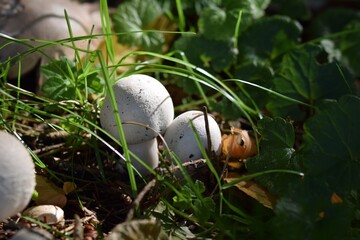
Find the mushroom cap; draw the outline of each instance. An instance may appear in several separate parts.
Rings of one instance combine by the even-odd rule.
[[[1,151],[0,160],[0,220],[3,220],[25,209],[31,199],[33,193],[35,188],[35,177],[34,164],[32,159],[26,148],[23,145],[16,137],[3,131],[0,131],[0,153]]]
[[[136,144],[151,140],[156,137],[159,133],[163,133],[174,118],[174,108],[172,100],[166,88],[156,79],[146,75],[140,74],[135,74],[118,80],[114,85],[113,88],[123,128],[126,138],[127,144]],[[113,111],[111,104],[110,98],[108,95],[104,101],[100,114],[100,121],[103,128],[112,135],[117,138],[119,137]],[[146,126],[141,126],[129,123],[127,122],[135,122]],[[156,131],[155,133],[152,129]]]
[[[206,150],[208,142],[208,137],[206,131],[204,113],[200,111],[191,110],[183,113],[174,119],[174,120],[167,129],[164,136],[164,139],[168,146],[175,154],[183,162],[190,160],[195,160],[201,158],[202,156],[199,146],[197,142],[192,128],[190,124],[190,120],[192,120],[193,125],[197,132],[200,138],[201,142]],[[219,156],[221,148],[221,132],[219,126],[211,115],[208,114],[208,118],[212,151],[213,151]]]
[[[128,149],[133,153],[140,159],[150,167],[153,169],[157,167],[159,163],[158,147],[157,140],[156,138],[155,138],[148,141],[142,143],[136,144],[130,144],[128,145]],[[131,160],[132,164],[137,171],[142,175],[148,175],[150,172],[138,161],[134,158],[132,156]]]

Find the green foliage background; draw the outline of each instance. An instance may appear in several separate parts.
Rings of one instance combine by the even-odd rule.
[[[113,16],[114,28],[120,43],[136,46],[144,50],[161,53],[165,40],[164,33],[147,29],[161,16],[165,16],[183,27],[182,31],[193,32],[197,34],[179,34],[171,45],[169,52],[178,59],[185,60],[206,71],[231,88],[247,107],[254,110],[255,114],[244,115],[226,96],[218,96],[210,101],[210,110],[219,112],[223,118],[229,120],[247,117],[254,123],[252,127],[259,140],[259,152],[257,156],[246,160],[246,169],[250,175],[271,170],[292,170],[302,172],[303,177],[282,172],[261,175],[254,179],[277,197],[277,202],[272,211],[259,206],[255,213],[245,209],[243,213],[229,203],[227,210],[241,219],[226,225],[228,215],[217,214],[214,199],[202,196],[206,190],[201,182],[197,182],[191,187],[185,185],[172,200],[172,204],[181,211],[189,212],[203,229],[210,226],[219,238],[232,239],[359,239],[360,235],[360,142],[360,108],[359,87],[355,87],[360,77],[360,9],[326,8],[314,15],[308,1],[302,0],[289,1],[281,0],[188,0],[176,1],[154,0],[145,1],[133,0],[121,3]],[[81,97],[85,87],[94,92],[103,91],[101,79],[95,71],[84,78],[81,72],[74,70],[75,66],[64,60],[42,67],[47,80],[43,88],[45,94],[57,100],[68,100],[77,94]],[[202,93],[192,78],[173,76],[174,82],[192,98],[199,99]],[[214,94],[213,89],[204,87],[206,95]],[[331,201],[334,194],[340,197],[340,202]],[[332,5],[324,0],[324,4]]]

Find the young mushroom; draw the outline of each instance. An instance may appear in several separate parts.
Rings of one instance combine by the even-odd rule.
[[[163,133],[174,118],[174,108],[172,100],[166,88],[156,79],[146,75],[140,74],[135,74],[118,80],[114,85],[113,89],[123,128],[127,144],[131,150],[150,166],[154,168],[158,165],[157,144],[155,139],[158,135]],[[103,128],[114,137],[119,138],[117,126],[109,95],[104,100],[103,106],[100,112],[100,122]],[[148,172],[138,161],[133,161],[135,167],[142,173]]]
[[[196,160],[203,157],[198,143],[197,143],[193,129],[190,124],[191,120],[194,128],[199,136],[202,146],[206,149],[208,145],[208,135],[206,129],[205,117],[203,112],[199,111],[191,110],[183,113],[174,119],[174,120],[167,129],[164,136],[164,139],[168,146],[170,150],[174,152],[177,157],[183,162],[191,160]],[[213,151],[219,156],[221,148],[221,132],[219,126],[211,115],[208,114],[208,124],[210,135],[211,145],[211,149],[207,149]]]
[[[21,211],[23,211],[31,199],[35,188],[35,175],[34,164],[32,158],[25,147],[23,145],[16,137],[3,131],[0,131],[0,153],[1,151],[0,160],[0,221],[12,216]]]
[[[156,137],[159,133],[163,133],[174,118],[174,108],[172,100],[166,88],[156,79],[146,75],[140,74],[135,74],[118,80],[114,85],[113,89],[127,143],[130,144],[136,144],[151,140]],[[103,128],[115,137],[119,138],[117,127],[115,120],[114,115],[109,96],[107,96],[104,101],[100,114],[100,121]]]

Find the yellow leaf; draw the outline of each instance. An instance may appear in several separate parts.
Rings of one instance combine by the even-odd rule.
[[[36,178],[36,185],[35,189],[38,193],[38,197],[35,202],[39,205],[54,205],[58,206],[62,208],[66,205],[67,199],[63,190],[52,183],[45,177],[43,176],[37,175]]]
[[[263,205],[264,206],[272,209],[276,202],[276,198],[272,195],[266,189],[255,183],[253,181],[247,180],[248,181],[243,181],[236,184],[233,186],[235,187],[246,194],[247,195],[253,198]],[[235,176],[231,177],[226,177],[225,176],[224,181],[228,183],[233,181],[237,179],[237,178],[241,176],[237,174],[230,174]]]
[[[73,182],[64,182],[63,186],[63,190],[66,195],[74,191],[77,187],[75,183]]]
[[[343,202],[342,198],[334,192],[332,195],[330,200],[332,204],[339,204]]]

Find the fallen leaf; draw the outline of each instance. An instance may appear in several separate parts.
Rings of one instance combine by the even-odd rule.
[[[247,195],[253,198],[263,205],[264,206],[272,209],[276,202],[276,198],[272,195],[269,193],[267,189],[262,187],[254,182],[250,180],[245,180],[247,181],[242,181],[234,185],[234,187],[235,187]],[[226,177],[225,176],[224,181],[228,183],[233,181],[242,176],[236,173],[230,173],[230,177]]]
[[[74,191],[77,187],[75,183],[73,182],[64,182],[63,186],[63,190],[66,195]]]
[[[332,195],[330,200],[332,204],[339,204],[343,202],[342,198],[334,192]]]
[[[222,137],[222,154],[231,158],[238,158],[245,159],[253,156],[256,155],[257,151],[256,142],[254,138],[249,134],[249,131],[235,128],[231,128],[231,134],[229,135],[224,134]]]
[[[106,240],[118,240],[122,239],[133,240],[141,239],[148,240],[152,239],[155,240],[162,240],[169,239],[165,232],[162,230],[161,225],[159,221],[155,219],[137,219],[139,220],[134,220],[116,225],[111,231]]]
[[[62,208],[66,205],[67,201],[64,190],[51,183],[46,177],[38,175],[36,177],[36,185],[35,189],[38,193],[38,197],[35,202],[39,205],[54,205],[58,206]]]

